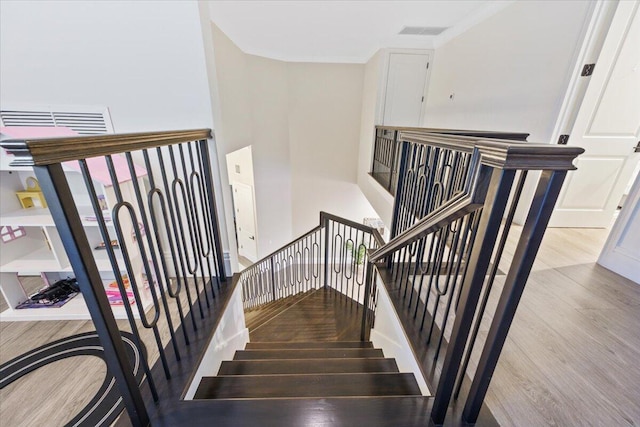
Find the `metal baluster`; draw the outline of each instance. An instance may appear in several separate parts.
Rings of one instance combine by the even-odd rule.
[[[167,194],[166,200],[173,227],[173,235],[175,246],[178,256],[176,260],[172,245],[172,252],[174,267],[179,287],[181,283],[180,279],[181,275],[184,281],[184,286],[189,306],[189,311],[194,331],[198,330],[194,313],[193,301],[189,287],[187,272],[185,266],[185,260],[188,256],[184,236],[184,231],[180,215],[179,208],[177,214],[177,218],[173,207],[173,203],[161,148],[157,146],[156,151],[160,168],[165,194]],[[199,298],[196,299],[199,307],[201,318],[204,318],[203,310]],[[186,251],[183,257],[183,247]],[[182,240],[182,246],[179,244]],[[174,181],[176,179],[174,174]],[[180,272],[178,269],[180,266]]]
[[[452,394],[457,374],[459,370],[476,306],[492,254],[495,241],[501,222],[514,177],[514,171],[494,169],[488,166],[482,165],[479,170],[478,186],[487,182],[487,174],[490,177],[484,210],[480,224],[481,238],[475,241],[469,262],[470,275],[466,277],[451,336],[451,341],[448,346],[440,376],[432,409],[431,418],[435,425],[443,423]]]
[[[126,151],[125,156],[134,190],[136,200],[144,229],[149,252],[153,263],[153,268],[152,275],[147,278],[150,288],[155,286],[153,279],[153,273],[155,273],[155,279],[156,279],[160,296],[165,313],[165,317],[168,326],[172,344],[177,360],[180,360],[180,353],[178,348],[168,303],[164,290],[160,269],[160,263],[156,251],[156,247],[160,247],[160,237],[156,233],[158,246],[154,245],[151,229],[148,219],[146,210],[142,199],[142,195],[131,153]],[[163,276],[168,285],[169,276]],[[150,168],[148,174],[152,173]]]
[[[116,255],[114,249],[110,243],[111,239],[93,182],[90,172],[85,159],[80,159],[79,163],[84,182],[95,214],[99,230],[105,244],[105,249],[114,273],[116,282],[123,301],[127,301],[126,290],[120,271]],[[128,322],[134,337],[134,342],[138,349],[142,349],[143,345],[139,333],[132,309],[130,304],[124,303],[123,306],[127,315]],[[141,362],[149,383],[150,388],[154,401],[158,400],[157,390],[146,357],[141,357]]]
[[[155,236],[160,236],[160,229],[157,218],[158,216],[153,203],[154,196],[158,198],[158,203],[161,208],[162,218],[167,229],[167,238],[170,251],[177,278],[177,285],[175,291],[171,289],[171,279],[169,275],[167,264],[163,256],[160,257],[164,274],[167,282],[167,291],[170,297],[175,299],[181,326],[185,340],[187,346],[190,342],[186,328],[184,326],[184,315],[180,296],[181,286],[181,282],[179,277],[176,257],[173,244],[173,239],[171,234],[172,225],[168,218],[165,196],[156,184],[147,149],[143,149],[143,154],[145,165],[147,169],[151,189],[148,193],[148,202],[150,213]],[[158,238],[158,243],[161,254],[163,252],[161,243]]]
[[[206,287],[208,281],[211,285],[212,299],[215,299],[214,287],[211,283],[212,277],[212,273],[209,259],[207,259],[207,275],[205,274],[204,259],[202,251],[203,243],[199,217],[196,204],[195,191],[193,184],[194,172],[188,173],[187,168],[186,160],[182,143],[177,145],[185,184],[187,190],[188,212],[187,222],[190,224],[190,229],[193,234],[191,236],[194,243],[194,258],[199,258],[198,263],[202,280],[203,290],[207,303],[209,303]]]
[[[136,213],[131,203],[125,201],[123,197],[113,161],[112,156],[109,155],[105,157],[115,196],[117,202],[112,211],[112,218],[118,238],[131,288],[137,301],[137,306],[141,322],[145,328],[152,329],[165,374],[168,380],[171,376],[157,325],[160,315],[160,311],[159,302],[156,294],[155,287],[151,281],[153,276],[148,261]],[[131,263],[131,259],[122,228],[119,217],[119,213],[122,208],[126,209],[129,215],[133,228],[136,242],[142,259],[143,267],[149,283],[149,290],[152,298],[154,314],[152,321],[149,322],[144,311],[135,272]]]
[[[184,248],[185,262],[188,272],[192,275],[201,317],[204,318],[200,297],[201,293],[204,294],[206,305],[210,308],[210,303],[206,291],[204,282],[203,285],[203,291],[201,292],[198,283],[198,277],[197,272],[199,265],[197,244],[196,244],[191,222],[188,217],[186,219],[189,238],[194,259],[192,264],[185,236],[186,232],[183,222],[183,217],[178,196],[178,188],[182,197],[182,205],[186,211],[189,207],[187,191],[185,188],[185,182],[179,176],[173,148],[170,146],[168,150],[174,178],[172,185],[172,195],[174,199],[176,211],[176,215],[181,232],[182,246]]]

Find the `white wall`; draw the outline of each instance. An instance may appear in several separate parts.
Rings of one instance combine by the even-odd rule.
[[[385,51],[379,50],[365,65],[362,98],[362,103],[360,123],[360,135],[358,161],[358,171],[357,182],[360,189],[388,228],[391,227],[393,204],[393,197],[377,182],[369,174],[373,157],[373,148],[375,132],[375,125],[379,124],[378,119],[380,108],[381,93],[384,82],[382,80]]]
[[[363,67],[359,65],[289,63],[245,54],[215,25],[211,24],[216,75],[220,105],[218,128],[220,156],[246,145],[252,145],[258,234],[258,256],[264,256],[317,225],[320,211],[325,210],[358,221],[376,214],[356,185],[356,171],[362,91]]]
[[[424,127],[529,132],[529,141],[549,143],[553,132],[592,10],[593,3],[582,0],[538,1],[531,0],[511,3],[493,15],[436,48],[426,101]],[[380,51],[366,63],[363,96],[358,183],[361,189],[386,224],[390,226],[392,211],[392,200],[381,187],[368,175],[371,165],[374,127],[381,97],[379,91],[382,84],[381,77],[385,53]],[[522,207],[532,196],[536,174],[530,175],[515,222],[523,222],[525,215]]]
[[[211,30],[210,34],[215,61],[213,69],[218,89],[212,96],[217,98],[219,105],[216,117],[219,155],[223,156],[242,147],[251,146],[252,151],[258,244],[258,257],[263,257],[291,240],[291,192],[287,108],[286,66],[282,62],[244,54],[215,24],[209,23]]]
[[[3,108],[18,105],[97,105],[108,106],[116,133],[196,128],[213,128],[213,122],[202,37],[199,25],[198,5],[194,2],[56,2],[36,1],[0,2],[0,104]],[[216,150],[211,149],[217,196],[221,193]],[[224,246],[228,250],[222,198],[218,202]]]
[[[424,126],[429,127],[477,129],[503,131],[519,131],[531,133],[529,142],[549,142],[583,35],[583,30],[589,19],[590,2],[578,0],[560,1],[529,1],[513,2],[513,3],[494,15],[436,49],[427,101]]]
[[[357,186],[357,169],[364,70],[362,65],[349,64],[288,63],[289,98],[289,123],[290,153],[292,170],[293,218],[293,232],[297,237],[320,223],[318,213],[322,210],[360,222],[365,217],[376,217],[375,212]]]
[[[199,29],[197,4],[190,2],[33,2],[1,2],[0,51],[0,84],[2,105],[13,103],[103,105],[109,107],[116,132],[212,127],[212,116],[209,102],[207,77],[205,72],[203,46]]]

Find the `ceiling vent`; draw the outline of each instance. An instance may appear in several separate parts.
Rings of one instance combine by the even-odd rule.
[[[406,26],[397,34],[404,35],[411,35],[430,36],[440,35],[444,31],[449,27],[422,27],[410,26]]]

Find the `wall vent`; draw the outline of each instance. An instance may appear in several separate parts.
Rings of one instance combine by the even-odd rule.
[[[424,27],[410,26],[406,26],[397,34],[404,35],[411,35],[432,36],[439,35],[449,27]]]
[[[110,133],[114,133],[113,127],[107,107],[91,107],[75,106],[73,107],[49,107],[7,108],[0,111],[0,125],[5,126],[56,127],[66,127],[71,129],[81,135],[96,135]]]

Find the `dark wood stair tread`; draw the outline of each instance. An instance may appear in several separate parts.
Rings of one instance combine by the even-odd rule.
[[[384,357],[382,350],[378,349],[365,348],[365,349],[356,348],[354,349],[301,349],[267,350],[263,349],[259,350],[243,350],[235,352],[234,360],[253,360],[276,359],[301,359],[334,358],[365,358],[372,357],[379,358]]]
[[[369,341],[365,342],[359,341],[316,341],[314,342],[251,342],[247,343],[245,349],[249,350],[262,349],[308,349],[331,348],[373,348],[373,344]]]
[[[204,427],[214,426],[219,427],[299,427],[303,426],[364,427],[423,427],[429,425],[430,403],[431,398],[414,396],[405,397],[368,397],[364,398],[354,397],[291,399],[276,399],[196,400],[188,402],[190,415],[188,420],[175,418],[173,411],[163,411],[163,418],[153,423],[153,427],[173,427],[177,426]]]
[[[288,375],[222,376],[203,378],[195,394],[194,399],[253,399],[309,397],[364,396],[418,396],[422,394],[412,373],[358,373],[356,374],[322,374]]]
[[[351,359],[298,359],[276,360],[254,360],[232,361],[223,361],[220,368],[218,375],[253,375],[276,374],[308,374],[343,373],[399,372],[395,359],[385,358],[353,358]]]

